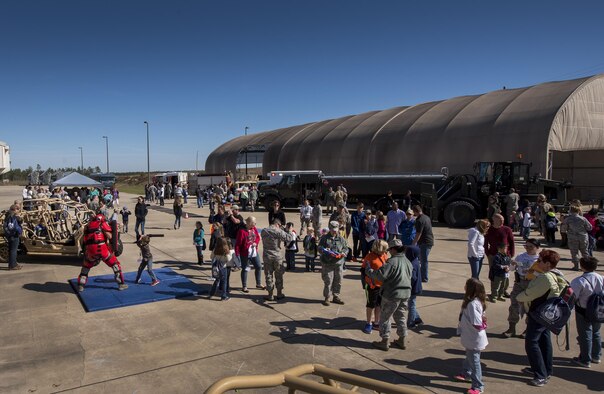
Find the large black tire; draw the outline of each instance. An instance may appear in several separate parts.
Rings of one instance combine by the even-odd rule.
[[[8,244],[5,239],[1,239],[3,240],[0,240],[0,262],[2,263],[6,263],[8,262],[8,258],[9,252]]]
[[[447,206],[444,211],[444,217],[445,221],[448,225],[452,227],[465,228],[473,226],[476,219],[476,210],[474,206],[470,203],[466,201],[454,201]]]

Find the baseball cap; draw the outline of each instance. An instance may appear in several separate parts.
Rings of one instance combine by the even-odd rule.
[[[339,229],[339,222],[337,221],[330,221],[329,224],[329,228],[332,229]]]
[[[403,246],[402,241],[396,238],[395,238],[388,242],[388,247],[391,248],[396,248],[401,247]]]
[[[234,205],[230,208],[233,210],[240,210],[239,206],[238,205]]]

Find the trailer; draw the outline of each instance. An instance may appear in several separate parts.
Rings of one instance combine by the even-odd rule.
[[[0,175],[4,174],[10,171],[10,150],[9,145],[2,141],[0,141]]]

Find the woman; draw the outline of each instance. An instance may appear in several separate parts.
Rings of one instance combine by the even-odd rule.
[[[522,371],[532,374],[534,378],[528,384],[532,386],[541,387],[547,383],[553,372],[553,354],[550,331],[531,316],[531,312],[548,299],[559,296],[566,284],[564,277],[556,268],[560,258],[559,254],[552,250],[542,250],[537,261],[539,271],[544,272],[529,283],[528,288],[517,296],[517,300],[525,304],[525,309],[529,310],[525,343],[525,347],[531,369],[526,368]]]
[[[468,258],[470,265],[472,278],[479,279],[479,275],[481,271],[483,261],[485,253],[484,248],[484,237],[490,225],[489,221],[485,219],[481,219],[476,222],[476,226],[468,231]]]
[[[182,197],[177,196],[174,200],[173,207],[173,211],[175,216],[174,229],[180,228],[181,223],[182,209],[183,206]]]
[[[260,236],[256,226],[256,218],[251,216],[245,220],[246,226],[238,229],[235,248],[235,254],[241,262],[241,273],[242,291],[245,293],[249,293],[247,286],[247,279],[248,271],[250,270],[249,265],[252,264],[255,270],[256,288],[261,289],[265,288],[261,282],[261,266],[258,254],[258,247],[260,240]]]
[[[363,230],[364,228],[364,233],[361,239],[362,258],[365,258],[371,249],[373,244],[378,238],[377,233],[378,229],[377,218],[373,215],[371,210],[367,210],[365,216]]]
[[[367,256],[363,258],[361,268],[361,274],[366,297],[366,323],[363,329],[363,333],[371,334],[373,328],[379,329],[380,313],[380,305],[381,301],[380,290],[381,282],[370,278],[365,275],[365,271],[368,267],[373,270],[377,270],[385,264],[388,258],[388,243],[382,240],[378,240],[372,243],[371,251]],[[371,320],[373,314],[375,320]]]

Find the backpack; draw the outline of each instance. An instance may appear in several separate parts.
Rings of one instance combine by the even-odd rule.
[[[588,298],[585,310],[585,317],[588,322],[597,323],[604,323],[604,293],[593,293],[594,289],[590,282],[586,280],[592,290],[592,294]]]
[[[530,316],[553,333],[559,335],[570,319],[572,309],[574,308],[576,297],[569,283],[564,279],[566,283],[559,296],[547,299],[551,289],[532,303],[529,312]],[[558,273],[552,272],[554,275],[561,277]]]
[[[220,269],[218,264],[215,260],[212,264],[211,270],[212,278],[217,279],[221,278],[220,277]]]
[[[13,215],[9,216],[8,220],[5,222],[4,227],[4,233],[5,237],[15,237],[20,235],[22,231],[22,229],[18,222],[17,217]]]

